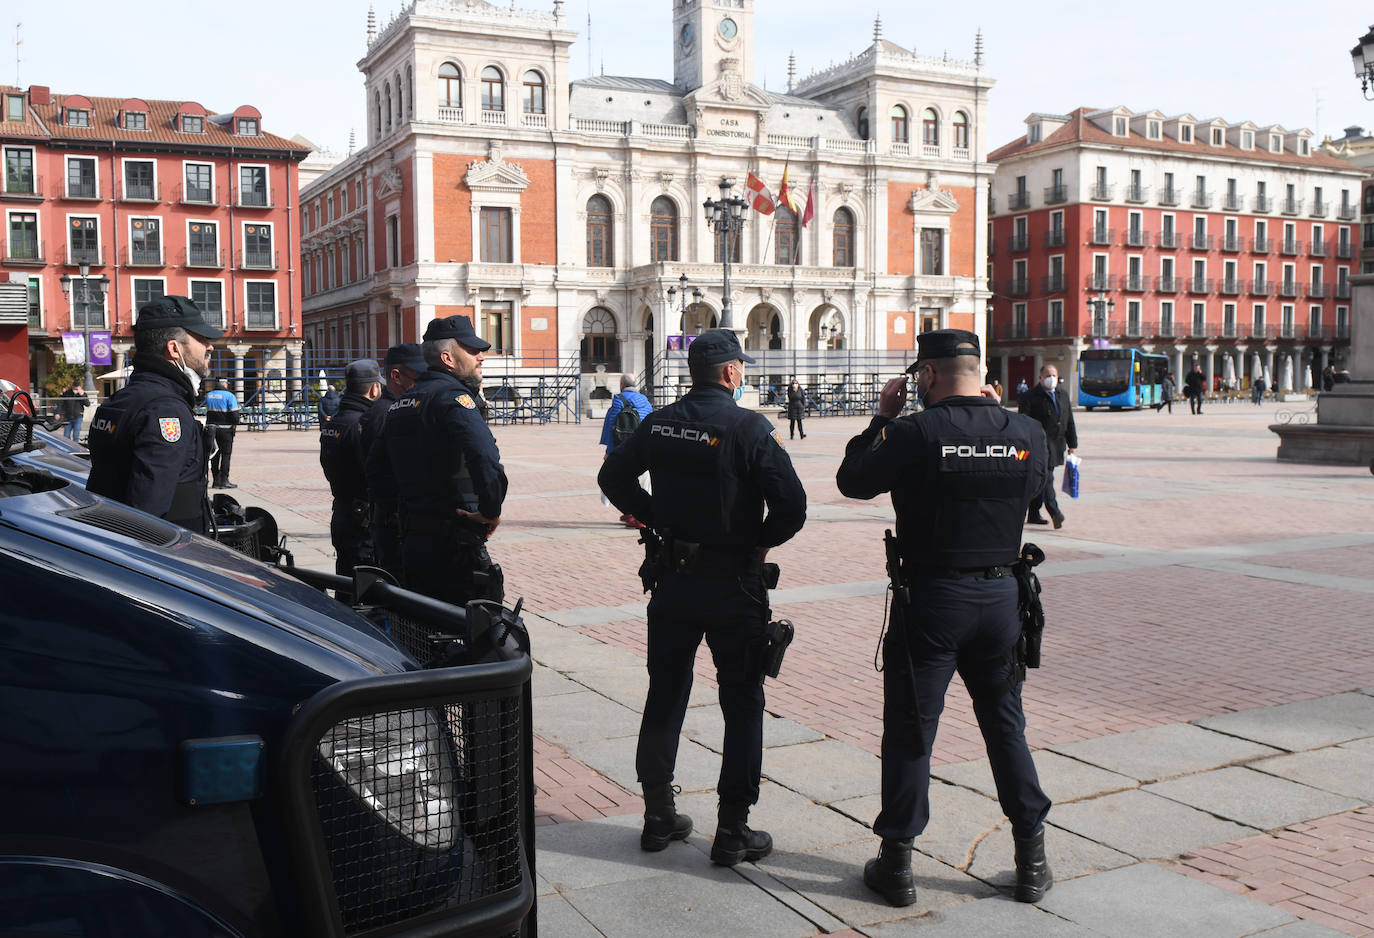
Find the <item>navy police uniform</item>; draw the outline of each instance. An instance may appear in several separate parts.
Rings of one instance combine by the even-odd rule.
[[[388,459],[366,461],[366,481],[371,507],[371,529],[374,558],[377,565],[399,577],[402,568],[398,489]],[[363,452],[369,455],[382,434],[388,412],[398,397],[384,382],[380,397],[374,401],[359,422]],[[389,378],[393,368],[400,367],[409,370],[414,377],[427,369],[418,343],[403,343],[389,347],[384,364],[384,375]]]
[[[760,552],[788,541],[805,524],[805,492],[769,420],[736,404],[730,392],[719,384],[696,384],[682,399],[648,415],[630,440],[614,449],[604,462],[597,482],[613,504],[663,537],[666,559],[648,605],[648,667],[650,684],[641,725],[636,762],[637,776],[647,791],[669,785],[673,777],[680,732],[692,684],[695,652],[704,636],[715,662],[725,733],[718,788],[723,818],[729,805],[745,813],[758,799],[761,768],[763,694],[761,664],[768,609]],[[733,334],[722,330],[702,334],[690,348],[707,365],[736,360],[748,361]],[[652,496],[637,481],[646,469],[651,475]]]
[[[339,410],[331,421],[323,425],[320,435],[320,462],[333,496],[330,535],[336,554],[335,573],[351,577],[357,565],[374,563],[370,529],[370,504],[364,467],[365,459],[360,422],[370,409],[372,400],[355,388],[380,382],[380,372],[374,361],[356,361],[348,366],[348,390],[342,395]]]
[[[1001,806],[1019,838],[1039,830],[1051,804],[1040,787],[1026,741],[1019,683],[1013,677],[1012,649],[1020,636],[1017,581],[1010,568],[1017,558],[1027,503],[1042,490],[1047,474],[1045,433],[1034,420],[1010,413],[987,397],[945,396],[919,413],[891,420],[880,416],[849,443],[836,480],[843,495],[866,500],[890,491],[895,513],[902,582],[911,596],[907,607],[895,601],[892,624],[884,642],[884,733],[882,743],[882,807],[872,829],[886,840],[906,842],[923,832],[929,819],[929,776],[931,752],[949,681],[957,669],[968,689],[986,745]],[[979,351],[977,336],[962,330],[941,330],[919,335],[918,365]]]
[[[151,353],[135,355],[132,374],[127,384],[97,408],[88,438],[91,466],[87,487],[92,493],[112,498],[198,533],[209,533],[212,523],[207,494],[207,452],[201,426],[194,418],[195,388],[181,368],[165,358]],[[166,296],[140,308],[135,330],[177,327],[209,340],[223,336],[221,330],[207,322],[193,302],[184,297]]]
[[[492,563],[485,545],[486,533],[482,526],[458,516],[456,510],[474,511],[489,519],[499,518],[508,484],[496,442],[481,414],[478,393],[449,371],[433,365],[418,378],[414,387],[390,405],[380,438],[369,454],[369,476],[381,470],[380,461],[386,459],[399,496],[403,578],[407,587],[437,599],[461,605],[474,598],[500,599],[500,569]],[[456,316],[432,321],[424,339],[453,338],[466,348],[482,351],[491,346],[476,336],[467,317]]]

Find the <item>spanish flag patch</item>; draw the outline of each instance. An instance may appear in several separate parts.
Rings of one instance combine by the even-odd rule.
[[[465,408],[471,409],[475,409],[476,405],[472,397],[468,394],[464,393],[456,396],[455,401]]]

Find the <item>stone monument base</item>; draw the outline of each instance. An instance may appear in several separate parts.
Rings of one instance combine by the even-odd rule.
[[[1290,423],[1270,425],[1270,430],[1280,437],[1277,458],[1298,462],[1370,466],[1374,472],[1374,382],[1349,382],[1338,386],[1333,391],[1320,394],[1317,399],[1317,423]]]

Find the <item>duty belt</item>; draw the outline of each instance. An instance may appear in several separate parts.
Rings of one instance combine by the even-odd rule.
[[[447,518],[424,514],[407,513],[401,516],[401,528],[404,534],[409,535],[457,537],[464,540],[471,540],[480,543],[483,539],[480,526],[457,517]]]
[[[967,568],[919,567],[910,568],[909,576],[922,576],[943,579],[998,579],[1015,575],[1015,571],[1011,565],[995,565],[994,566]]]
[[[664,554],[666,570],[670,572],[691,575],[761,575],[763,564],[755,552],[730,551],[678,540],[671,540],[664,543]]]

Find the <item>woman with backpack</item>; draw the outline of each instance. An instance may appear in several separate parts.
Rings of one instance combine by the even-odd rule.
[[[643,418],[652,413],[653,407],[649,400],[636,389],[634,377],[625,373],[620,379],[620,393],[615,396],[604,418],[600,444],[605,447],[605,457],[630,438],[638,428]],[[629,528],[643,528],[644,525],[631,516],[624,513],[619,520]],[[649,484],[647,474],[640,480],[647,490]],[[600,497],[604,506],[611,504],[604,494]]]

